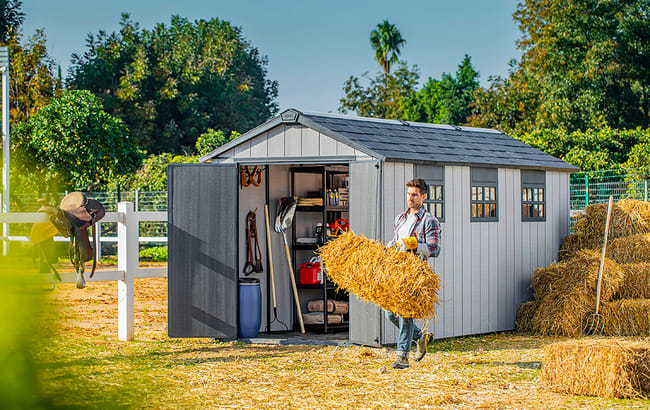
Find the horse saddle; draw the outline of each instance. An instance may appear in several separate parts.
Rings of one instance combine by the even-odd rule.
[[[58,232],[63,236],[70,238],[69,255],[71,261],[77,270],[83,272],[83,264],[88,261],[93,260],[93,269],[90,276],[94,274],[96,265],[95,254],[89,238],[88,228],[92,226],[103,218],[106,210],[98,200],[90,199],[82,192],[71,192],[62,199],[58,207],[45,205],[43,200],[39,212],[47,212],[50,223],[37,223],[32,228],[32,242],[39,243],[51,237]]]

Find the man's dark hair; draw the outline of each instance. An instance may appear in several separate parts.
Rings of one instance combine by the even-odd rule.
[[[427,194],[428,192],[428,186],[426,182],[423,178],[416,178],[407,182],[406,185],[408,187],[414,187],[419,188],[420,192],[420,194]]]

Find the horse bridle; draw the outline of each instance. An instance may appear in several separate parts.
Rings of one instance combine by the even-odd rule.
[[[246,230],[247,244],[247,261],[243,269],[244,275],[249,275],[254,272],[259,273],[263,271],[261,250],[259,244],[256,223],[256,215],[255,211],[249,211],[246,218],[247,220]],[[254,238],[254,250],[252,244]]]

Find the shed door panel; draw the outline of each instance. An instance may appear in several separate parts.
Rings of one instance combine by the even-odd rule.
[[[379,184],[379,170],[377,161],[364,161],[362,162],[352,162],[349,167],[350,181],[349,195],[350,199],[350,221],[351,229],[358,234],[363,234],[370,239],[379,239]],[[349,338],[352,343],[375,346],[381,346],[381,309],[374,304],[367,302],[363,302],[351,293],[350,298],[350,325]]]
[[[235,338],[238,332],[237,322],[238,288],[237,257],[237,171],[235,165],[193,164],[169,165],[168,176],[168,332],[170,337],[202,337]]]

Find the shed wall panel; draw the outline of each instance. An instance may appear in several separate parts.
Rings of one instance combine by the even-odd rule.
[[[250,157],[267,157],[269,153],[268,152],[268,133],[262,133],[257,139],[251,140]]]
[[[319,134],[318,140],[319,144],[319,154],[323,156],[334,156],[339,155],[337,152],[337,148],[338,142],[323,134]],[[352,151],[353,150],[351,147],[347,147]]]
[[[237,170],[235,166],[220,166],[205,164],[184,164],[169,166],[169,287],[168,291],[169,307],[168,330],[170,337],[215,337],[232,338],[237,337],[238,297],[237,268],[237,219],[235,210],[237,205]]]
[[[378,230],[379,218],[379,169],[375,160],[365,162],[354,162],[350,164],[349,172],[350,176],[350,217],[351,229],[356,232],[362,234],[371,239],[380,239]],[[365,303],[352,294],[350,298],[350,320],[349,337],[351,342],[376,346],[381,345],[381,331],[383,311],[372,303]]]
[[[413,172],[414,168],[412,164],[393,162],[384,163],[383,174],[383,182],[382,189],[384,193],[383,222],[383,240],[385,243],[392,240],[394,231],[394,222],[396,215],[406,209],[406,183],[414,177]],[[398,329],[382,314],[382,343],[394,343],[397,341]]]
[[[301,146],[302,148],[300,156],[307,157],[322,155],[320,152],[320,134],[316,131],[310,128],[302,126],[300,127],[301,133]]]
[[[281,125],[271,129],[267,132],[268,156],[272,158],[282,157],[285,151],[284,148],[285,143],[284,138],[284,132],[285,126]]]
[[[285,127],[285,149],[284,156],[289,157],[297,157],[302,155],[302,126],[296,125],[289,125]]]

